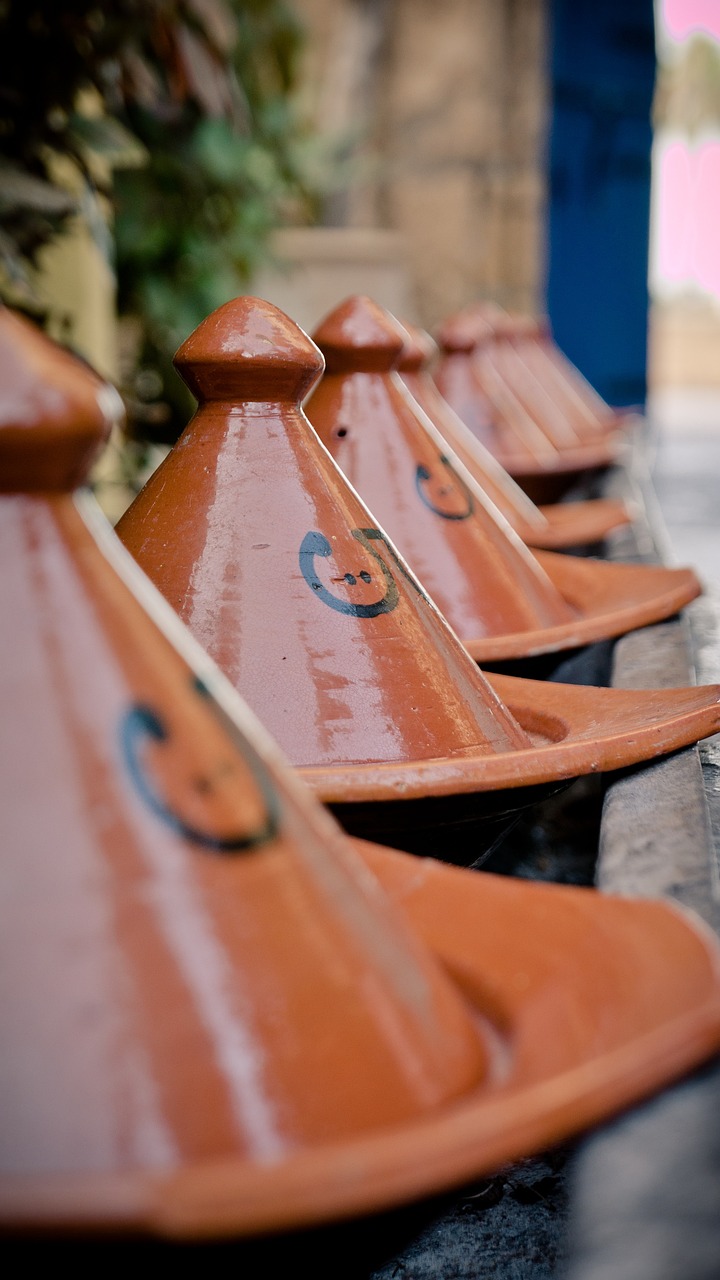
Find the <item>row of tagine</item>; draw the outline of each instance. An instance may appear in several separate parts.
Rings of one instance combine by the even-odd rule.
[[[553,547],[597,538],[629,515],[609,502],[537,509],[480,442],[447,407],[433,415],[428,343],[366,298],[348,299],[309,337],[268,302],[241,297],[213,313],[180,348],[175,363],[199,403],[186,431],[113,532],[81,486],[121,407],[114,390],[16,314],[0,311],[0,460],[4,598],[0,624],[3,848],[2,911],[0,1221],[5,1229],[206,1238],[273,1231],[365,1213],[450,1187],[577,1132],[676,1077],[720,1046],[720,955],[705,933],[670,906],[500,878],[450,863],[478,863],[520,810],[586,773],[624,767],[696,741],[720,728],[720,686],[635,692],[529,680],[506,670],[529,655],[560,654],[674,614],[701,589],[691,571],[618,564],[529,549],[517,530]],[[607,464],[623,425],[606,409],[569,410],[587,396],[580,383],[556,416],[556,429],[577,434],[556,473]],[[487,316],[470,310],[440,337],[452,362],[474,372],[488,360]],[[524,336],[551,365],[538,333]]]

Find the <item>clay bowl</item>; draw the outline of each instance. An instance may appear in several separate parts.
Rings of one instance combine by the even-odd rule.
[[[529,688],[526,716],[522,681],[514,687],[512,715],[469,657],[385,534],[338,469],[300,409],[300,401],[322,369],[322,355],[284,313],[258,299],[240,298],[213,313],[177,352],[176,364],[200,401],[197,413],[176,446],[117,526],[124,543],[277,740],[318,797],[332,807],[348,830],[418,851],[440,853],[449,860],[478,861],[521,809],[584,772],[619,767],[717,729],[718,691],[676,691],[625,705],[625,732],[604,732],[594,690],[544,692]],[[543,576],[523,547],[530,575]],[[664,746],[657,735],[661,722],[668,726]],[[370,359],[385,361],[382,342]],[[558,596],[561,619],[569,606]]]
[[[538,508],[457,415],[440,393],[430,373],[430,366],[437,353],[437,345],[426,331],[402,322],[408,336],[397,367],[405,386],[459,459],[523,541],[529,546],[553,550],[590,546],[600,543],[608,533],[630,522],[630,514],[623,503],[611,500],[557,503]]]
[[[490,325],[462,314],[446,319],[437,335],[441,355],[433,376],[440,392],[457,414],[531,499],[538,504],[557,502],[569,488],[583,483],[622,459],[623,440],[616,434],[560,447],[548,437],[543,427],[535,420],[492,360],[493,332]]]
[[[0,492],[5,610],[0,634],[3,756],[4,874],[0,904],[1,1012],[4,1042],[0,1223],[4,1231],[217,1239],[321,1222],[390,1206],[446,1188],[577,1132],[691,1067],[720,1044],[720,986],[715,948],[681,916],[665,907],[496,880],[350,842],[286,765],[259,725],[124,553],[90,501],[69,492],[108,430],[110,397],[89,371],[16,317],[0,311],[0,458],[14,488]]]
[[[339,305],[313,334],[327,361],[327,372],[306,403],[308,416],[343,471],[412,568],[473,657],[480,662],[527,659],[544,653],[568,651],[670,616],[700,593],[700,585],[692,570],[609,564],[541,551],[530,553],[423,412],[419,412],[394,370],[404,344],[404,332],[391,315],[367,298],[354,297]]]

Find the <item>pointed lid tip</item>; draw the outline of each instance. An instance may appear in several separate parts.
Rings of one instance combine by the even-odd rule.
[[[453,314],[445,319],[436,331],[436,340],[441,351],[445,353],[469,353],[491,341],[494,336],[494,326],[483,316],[468,309]]]
[[[415,372],[426,368],[437,354],[438,348],[437,344],[429,333],[420,327],[403,320],[402,324],[406,334],[406,339],[398,365],[399,372]]]
[[[114,424],[123,421],[122,398],[109,383],[103,381],[84,361],[52,340],[30,321],[10,309],[0,306],[0,490],[6,492],[71,491],[84,481],[92,463]]]
[[[313,332],[313,338],[324,354],[328,372],[361,371],[388,371],[396,366],[405,342],[405,330],[389,311],[367,296],[357,294],[348,298],[327,315]]]
[[[240,296],[222,305],[205,318],[179,348],[174,358],[174,365],[192,392],[200,401],[234,399],[280,401],[300,401],[318,379],[324,368],[323,356],[314,342],[292,319],[272,303],[253,296]]]

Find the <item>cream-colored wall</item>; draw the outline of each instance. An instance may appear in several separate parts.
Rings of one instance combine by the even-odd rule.
[[[652,392],[664,391],[672,387],[694,387],[720,392],[720,303],[709,297],[699,297],[658,301],[651,306],[649,328],[648,361],[648,381]]]
[[[38,263],[38,292],[49,310],[47,330],[52,336],[81,354],[104,376],[114,380],[118,373],[118,359],[115,305],[116,281],[108,262],[93,239],[85,220],[76,217],[62,234],[42,249]]]
[[[295,8],[309,29],[303,93],[305,107],[328,136],[345,137],[358,165],[359,179],[350,191],[328,201],[327,218],[344,225],[385,227],[399,232],[406,241],[416,319],[431,327],[448,312],[479,296],[491,296],[514,310],[542,310],[545,204],[544,152],[548,93],[545,68],[546,0],[443,0],[332,0],[294,0]]]

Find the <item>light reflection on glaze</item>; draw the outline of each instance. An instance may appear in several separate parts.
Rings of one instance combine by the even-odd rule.
[[[12,749],[2,764],[10,794],[25,798],[22,826],[14,834],[16,858],[2,860],[4,923],[0,936],[6,980],[23,1001],[4,1005],[1,1164],[8,1169],[72,1167],[80,1163],[99,1169],[115,1167],[120,1157],[142,1159],[155,1168],[176,1163],[177,1152],[147,1055],[137,1052],[128,1033],[129,1008],[126,997],[134,979],[114,936],[115,907],[102,849],[103,828],[113,817],[100,809],[88,817],[76,740],[70,730],[75,717],[97,755],[105,744],[95,719],[96,708],[121,692],[113,669],[98,669],[93,644],[98,629],[91,605],[72,575],[64,548],[54,540],[52,515],[40,501],[19,522],[5,499],[0,507],[6,563],[0,619],[3,682],[4,712],[15,726]],[[33,803],[38,763],[37,743],[26,715],[14,715],[11,689],[31,689],[43,711],[43,756],[56,765],[42,776],[43,804]],[[41,627],[26,630],[20,679],[7,680],[17,648],[15,619],[37,616]],[[80,1018],[85,1027],[82,1057],[64,1053],[61,1040]],[[32,1108],[21,1106],[30,1082],[40,1079],[38,1065],[52,1062],[53,1088],[31,1087]],[[31,984],[22,970],[28,964],[27,931],[36,936]],[[47,863],[48,813],[52,814],[54,857]],[[73,631],[55,628],[54,617],[73,616]],[[62,982],[50,961],[66,957]],[[34,904],[27,890],[42,885],[45,893]],[[19,909],[6,909],[15,899]],[[73,718],[66,712],[72,700]]]
[[[241,990],[241,976],[231,967],[196,879],[191,858],[178,857],[177,837],[157,822],[150,837],[142,810],[116,794],[111,798],[134,833],[133,846],[148,878],[146,891],[151,893],[154,922],[159,923],[167,947],[192,997],[192,1007],[204,1024],[242,1137],[246,1134],[260,1156],[270,1158],[284,1148],[263,1079],[264,1059],[257,1037],[249,1035],[250,1004]],[[124,777],[107,722],[98,727],[96,709],[115,701],[118,708],[127,705],[127,687],[119,669],[106,661],[101,667],[97,657],[105,648],[92,600],[86,595],[58,549],[51,544],[42,554],[48,565],[41,569],[37,589],[51,604],[38,611],[41,617],[71,616],[73,628],[57,628],[46,635],[40,662],[46,669],[50,658],[59,678],[49,693],[48,706],[58,705],[64,727],[70,727],[79,714],[84,719],[83,742],[92,744],[95,766],[110,780]],[[92,1074],[98,1120],[118,1112],[117,1104],[106,1102],[107,1087],[125,1099],[128,1093],[127,1062],[119,1080],[113,1038],[107,1044],[107,1056]],[[107,849],[94,826],[98,821],[102,832],[102,811],[91,814],[92,825],[88,827],[88,815],[78,807],[68,829],[84,833],[96,873],[103,866]],[[146,1123],[146,1116],[136,1114],[140,1105],[162,1093],[163,1082],[149,1077],[133,1104],[123,1139]],[[76,741],[70,738],[60,759],[70,762],[74,775],[68,781],[68,792],[81,797],[87,761],[78,757]],[[119,937],[112,954],[107,954],[107,976],[114,986],[119,965],[131,985],[139,979],[127,969]],[[156,1154],[156,1164],[168,1160],[170,1139],[162,1112],[153,1117],[153,1130],[166,1138]],[[104,937],[113,936],[106,913],[113,914],[112,885],[102,873]],[[102,986],[94,999],[99,1009],[105,1008],[110,995]],[[116,1160],[109,1150],[101,1162],[108,1166]],[[90,950],[95,965],[99,937]],[[138,1059],[132,1063],[132,1076],[137,1080]],[[58,838],[59,849],[75,844]],[[56,1099],[48,1100],[57,1121]],[[119,1042],[125,1050],[129,1040],[122,1034]],[[39,530],[42,542],[49,528]],[[84,967],[83,978],[93,975]]]
[[[415,481],[419,463],[431,470],[437,458],[439,433],[429,434],[419,422],[396,375],[358,372],[325,380],[308,402],[310,421],[315,417],[322,439],[331,440],[333,456],[353,484],[457,632],[464,636],[504,634],[572,621],[575,614],[525,546],[505,522],[500,531],[479,502],[469,519],[439,522],[434,513],[418,502]],[[353,424],[339,440],[332,430],[334,422]]]
[[[300,410],[283,391],[273,405],[274,373],[251,361],[212,363],[217,334],[214,319],[202,338],[203,325],[182,349],[181,372],[201,394],[200,408],[181,441],[137,499],[118,528],[134,554],[295,764],[311,767],[447,758],[472,749],[484,754],[497,742],[510,749],[525,739],[509,714],[500,717],[469,657],[443,627],[436,613],[382,551],[385,567],[400,595],[391,611],[363,618],[386,593],[379,588],[377,560],[353,537],[353,530],[372,528],[376,522],[345,482]],[[340,609],[328,608],[309,587],[299,564],[299,550],[310,531],[320,533],[332,550],[330,556],[315,556],[316,579],[343,604]],[[265,400],[207,400],[211,365],[213,387],[234,385],[265,379]],[[251,304],[260,310],[259,335],[264,332],[263,304]],[[467,696],[464,707],[454,682],[458,680]],[[427,651],[416,652],[419,637]]]

